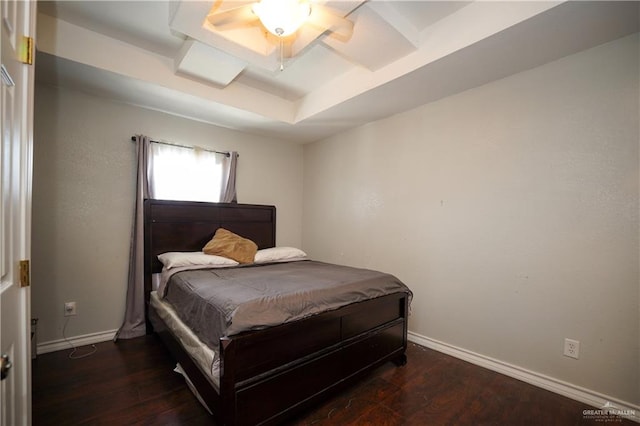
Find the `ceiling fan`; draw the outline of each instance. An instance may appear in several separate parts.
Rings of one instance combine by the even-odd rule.
[[[291,45],[295,40],[299,29],[304,25],[309,25],[320,31],[319,35],[326,32],[331,36],[343,41],[347,41],[353,33],[353,22],[345,18],[328,8],[309,0],[260,0],[242,6],[218,12],[213,12],[207,16],[207,21],[216,29],[220,31],[247,26],[262,25],[268,32],[266,36],[274,36],[280,47],[281,65],[281,71],[283,67],[283,57],[291,57]]]

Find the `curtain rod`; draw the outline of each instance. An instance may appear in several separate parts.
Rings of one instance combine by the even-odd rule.
[[[178,147],[188,149],[195,149],[195,147],[166,142],[158,141],[154,140],[150,140],[151,143],[161,144]],[[228,157],[230,156],[230,152],[224,152],[202,148],[197,148],[204,151],[219,154],[224,155]],[[136,142],[136,136],[132,136],[130,140]]]

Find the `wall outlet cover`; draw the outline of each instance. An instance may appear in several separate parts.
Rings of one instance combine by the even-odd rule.
[[[73,316],[77,315],[76,307],[76,303],[75,301],[73,302],[65,302],[64,305],[64,316]]]
[[[564,345],[564,355],[575,359],[579,359],[580,342],[576,340],[565,338]]]

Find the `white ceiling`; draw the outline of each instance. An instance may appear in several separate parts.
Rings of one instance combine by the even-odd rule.
[[[219,32],[206,21],[207,14],[245,5],[247,1],[218,0],[206,2],[187,0],[179,1],[39,1],[36,72],[38,82],[73,88],[129,103],[244,131],[302,143],[310,142],[539,65],[640,30],[640,2],[464,1],[422,1],[334,0],[318,2],[355,23],[350,40],[341,40],[308,24],[299,31],[292,46],[294,57],[287,59],[281,72],[278,45],[257,23]]]

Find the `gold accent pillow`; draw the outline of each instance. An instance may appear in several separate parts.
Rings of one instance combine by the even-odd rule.
[[[223,228],[218,228],[214,236],[204,247],[202,251],[206,254],[211,255],[221,256],[235,260],[242,264],[253,263],[257,249],[257,245],[252,241],[236,234]]]

